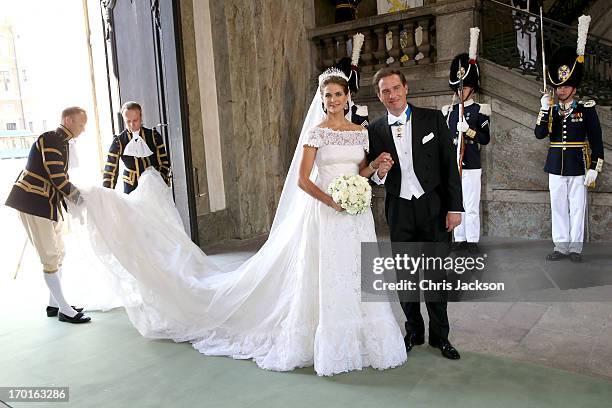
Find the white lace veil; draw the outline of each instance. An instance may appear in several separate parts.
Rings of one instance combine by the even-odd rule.
[[[263,347],[286,317],[298,287],[310,246],[304,235],[316,215],[315,208],[316,200],[298,188],[299,170],[303,149],[309,131],[325,118],[318,88],[306,116],[284,186],[268,240],[257,253],[235,269],[223,272],[193,243],[183,230],[168,188],[155,171],[148,169],[140,178],[138,188],[128,196],[100,187],[81,190],[87,209],[87,224],[97,253],[115,277],[115,282],[131,321],[141,334],[148,337],[170,338],[179,341],[207,338],[209,343],[216,339],[225,339],[219,344],[228,344],[228,336],[234,336],[239,343],[250,342]],[[345,77],[343,73],[329,70],[320,77],[319,82],[331,75]],[[317,172],[315,165],[310,177],[315,179]],[[139,228],[128,228],[136,224]]]
[[[342,71],[336,68],[330,68],[320,75],[318,81],[318,85],[307,113],[304,120],[300,135],[289,170],[287,174],[272,226],[270,235],[283,223],[289,214],[293,217],[300,216],[304,208],[307,194],[298,187],[299,171],[304,145],[307,139],[309,131],[323,121],[325,117],[325,113],[323,109],[320,87],[321,83],[328,77],[333,76],[338,76],[348,81],[348,79]],[[316,179],[317,171],[315,164],[311,173],[310,178],[312,180]]]

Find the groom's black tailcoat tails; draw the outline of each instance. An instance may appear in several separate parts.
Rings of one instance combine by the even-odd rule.
[[[456,150],[443,116],[440,111],[411,106],[412,113],[411,120],[406,124],[412,126],[412,155],[414,172],[424,192],[419,198],[404,199],[400,197],[400,191],[402,172],[392,133],[386,115],[372,122],[368,128],[370,148],[367,161],[373,160],[384,151],[391,154],[394,164],[388,173],[384,184],[386,189],[385,212],[390,231],[391,242],[415,242],[450,243],[451,233],[446,231],[446,216],[448,212],[463,212],[461,185],[456,158]],[[446,301],[434,301],[428,302],[426,297],[426,304],[430,320],[429,329],[430,343],[448,339],[449,327]],[[407,319],[406,330],[420,337],[424,335],[424,323],[418,301],[402,301],[401,305]],[[437,245],[437,255],[446,256],[449,251],[440,251]]]

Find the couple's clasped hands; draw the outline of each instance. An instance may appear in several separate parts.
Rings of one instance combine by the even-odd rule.
[[[393,166],[394,162],[390,154],[386,152],[382,152],[376,159],[371,162],[371,166],[377,173],[379,178],[381,179],[385,177],[392,166]]]

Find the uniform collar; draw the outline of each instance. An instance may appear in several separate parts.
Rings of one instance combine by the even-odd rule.
[[[572,100],[572,101],[568,108],[562,109],[566,111],[570,109],[576,108],[577,104],[577,102],[576,100]],[[560,110],[563,108],[562,103],[560,102],[558,102],[557,105]]]
[[[471,98],[469,99],[463,103],[464,107],[467,107],[475,103],[473,99]]]
[[[60,124],[57,129],[58,132],[63,134],[65,138],[65,140],[73,139],[74,137],[73,133],[65,126],[61,124]]]
[[[143,132],[143,128],[141,127],[138,132],[134,133],[128,129],[126,129],[128,134],[130,138],[134,136],[134,134],[136,134],[140,136],[141,136]]]

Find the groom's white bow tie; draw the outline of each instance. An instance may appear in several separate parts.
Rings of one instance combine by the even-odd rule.
[[[400,116],[396,116],[388,112],[388,124],[392,126],[396,126],[403,125],[406,123],[406,113],[402,113]]]

